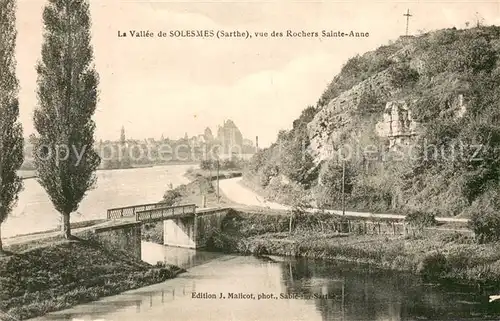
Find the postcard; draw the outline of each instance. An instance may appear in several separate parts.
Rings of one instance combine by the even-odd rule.
[[[0,9],[0,320],[143,321],[366,320],[500,320],[500,193],[500,3],[496,1],[317,1],[51,0],[1,0]]]

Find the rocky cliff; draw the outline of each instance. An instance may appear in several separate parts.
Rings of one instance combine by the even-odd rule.
[[[358,113],[364,95],[372,95],[383,101],[388,101],[400,91],[392,85],[392,77],[388,71],[384,70],[354,86],[333,99],[317,113],[313,120],[308,125],[308,131],[310,142],[310,150],[312,154],[317,162],[328,159],[333,151],[341,147],[340,144],[345,143],[345,138],[342,134],[353,130],[364,131],[368,128],[352,128],[354,124],[353,114]]]
[[[467,211],[477,206],[496,208],[490,196],[500,189],[498,169],[500,165],[500,109],[497,104],[500,99],[500,27],[480,27],[465,30],[445,29],[413,37],[405,37],[375,50],[348,60],[323,93],[316,106],[308,107],[294,123],[292,130],[280,133],[276,146],[260,152],[251,171],[264,188],[276,177],[286,176],[320,205],[332,207],[339,207],[339,181],[343,175],[338,160],[334,159],[342,148],[360,151],[359,158],[348,160],[345,174],[349,183],[346,201],[352,209],[383,210],[407,207],[440,211],[440,215],[467,215]],[[399,160],[381,157],[401,150],[410,151],[403,146],[424,143],[428,145],[418,145],[416,157]],[[366,157],[374,148],[382,147],[374,158]],[[482,154],[479,158],[473,146],[482,146]],[[435,146],[440,153],[428,149],[424,146]],[[305,152],[301,145],[303,141],[307,147]],[[454,150],[455,146],[461,146],[461,150]]]

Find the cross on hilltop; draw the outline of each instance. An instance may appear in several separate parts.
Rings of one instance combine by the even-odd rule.
[[[410,13],[409,9],[407,9],[407,13],[404,14],[404,17],[405,15],[407,19],[406,24],[406,36],[408,36],[409,20],[409,19],[412,15]]]

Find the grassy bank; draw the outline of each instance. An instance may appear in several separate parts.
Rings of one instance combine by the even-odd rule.
[[[289,233],[289,216],[280,214],[268,215],[260,213],[245,213],[233,210],[225,219],[222,230],[214,236],[210,246],[212,250],[227,252],[258,255],[277,255],[342,260],[374,265],[379,268],[413,272],[430,279],[450,279],[456,282],[471,283],[490,283],[500,281],[500,243],[494,243],[482,245],[475,244],[470,236],[450,231],[426,231],[414,236],[390,235],[367,235],[345,234],[335,232],[335,227],[339,222],[339,217],[330,217],[298,216],[293,223],[293,232]]]
[[[50,312],[68,308],[75,305],[93,301],[101,297],[118,294],[125,291],[157,283],[172,278],[183,270],[173,266],[152,266],[148,264],[117,253],[110,253],[97,244],[86,241],[78,240],[69,241],[63,240],[52,240],[48,242],[38,242],[30,248],[23,251],[0,257],[0,310],[18,319],[25,319],[43,315]]]
[[[204,177],[209,179],[213,181],[217,179],[217,172],[214,170],[207,170],[203,169],[189,168],[186,173],[185,176],[191,180],[195,180],[199,177]],[[240,170],[220,170],[219,173],[219,179],[225,179],[237,177],[241,177],[242,175],[242,171]]]

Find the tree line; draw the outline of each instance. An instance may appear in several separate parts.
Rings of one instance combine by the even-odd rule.
[[[37,102],[33,117],[36,133],[29,138],[35,147],[34,163],[38,174],[38,180],[62,218],[61,231],[64,238],[71,239],[70,214],[76,211],[86,192],[94,187],[96,180],[95,171],[101,162],[100,158],[93,148],[95,124],[92,119],[98,99],[98,74],[93,64],[93,49],[91,43],[91,21],[88,0],[48,0],[43,12],[43,41],[41,49],[41,58],[36,65],[37,79]],[[0,83],[0,251],[3,250],[1,239],[1,225],[11,213],[24,184],[17,173],[23,162],[23,153],[24,143],[22,126],[19,120],[19,85],[16,75],[16,64],[15,53],[17,32],[16,27],[16,0],[2,0],[0,4]],[[64,157],[55,157],[64,152],[68,154]]]

